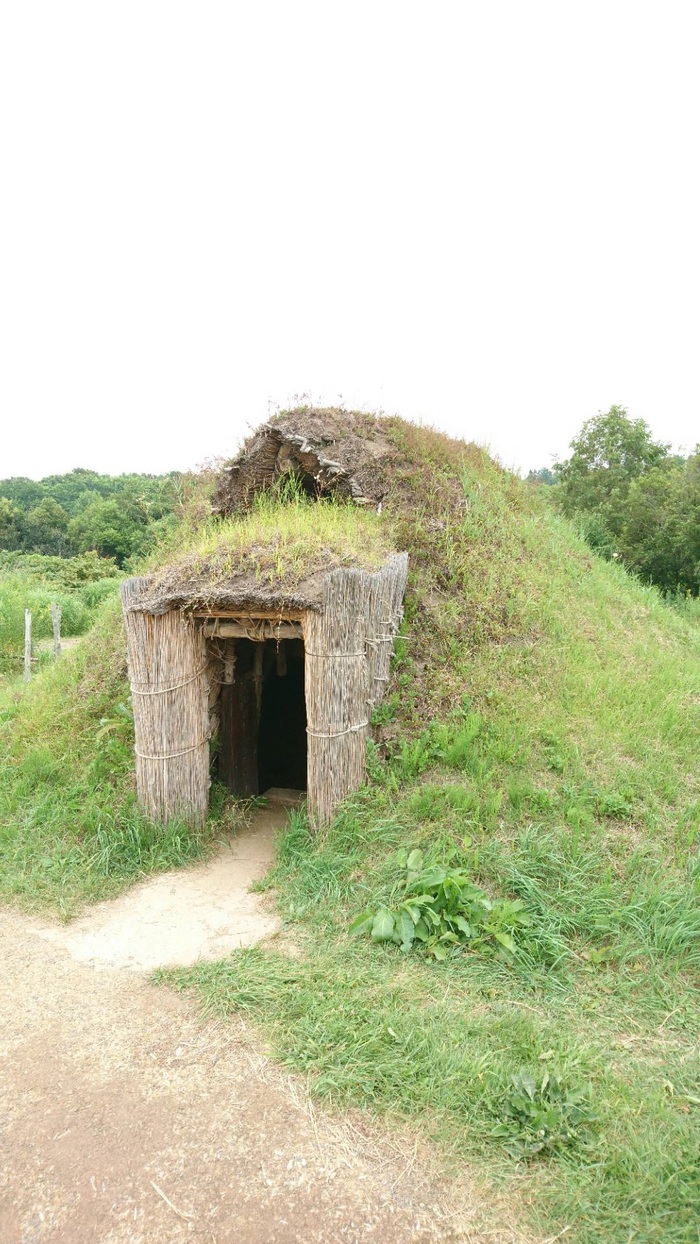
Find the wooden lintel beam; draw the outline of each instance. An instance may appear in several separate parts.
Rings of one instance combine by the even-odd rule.
[[[270,610],[266,611],[260,610],[255,611],[227,610],[210,609],[195,611],[192,615],[196,620],[221,618],[222,619],[239,620],[244,617],[256,620],[264,619],[282,623],[291,622],[301,622],[306,611],[295,609],[286,609],[282,612]]]
[[[287,622],[263,622],[263,626],[255,625],[251,618],[251,623],[247,627],[244,623],[225,620],[204,622],[203,632],[206,637],[237,638],[246,638],[262,641],[266,639],[302,639],[303,635],[300,625]]]

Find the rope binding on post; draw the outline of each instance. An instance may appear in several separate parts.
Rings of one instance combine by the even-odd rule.
[[[134,748],[136,756],[144,760],[153,761],[169,760],[192,752],[203,746],[209,742],[209,736],[205,736],[204,738],[194,745],[183,750],[173,753],[150,755],[145,754]]]
[[[132,695],[146,696],[164,694],[179,689],[188,685],[206,672],[207,665],[203,666],[187,679],[177,684],[166,687],[161,687],[157,686],[143,689],[139,689],[132,684],[130,688]]]
[[[351,726],[344,730],[330,733],[317,732],[307,727],[307,735],[312,738],[327,739],[342,737],[350,733],[359,731],[365,728],[369,725],[369,721],[366,720],[356,725]]]

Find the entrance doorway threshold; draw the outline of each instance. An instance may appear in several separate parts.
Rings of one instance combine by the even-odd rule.
[[[271,787],[264,792],[262,796],[269,804],[275,804],[282,807],[292,809],[297,808],[302,806],[306,799],[306,792],[293,789],[277,787]]]

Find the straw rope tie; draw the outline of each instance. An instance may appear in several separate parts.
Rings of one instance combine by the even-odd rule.
[[[140,689],[131,685],[130,688],[132,695],[146,696],[164,694],[181,688],[190,684],[203,674],[206,670],[207,666],[203,666],[192,675],[192,676],[180,683],[167,687],[155,687],[144,689]]]
[[[345,730],[336,732],[329,733],[317,732],[312,730],[307,727],[307,735],[314,738],[327,739],[342,737],[350,733],[360,731],[369,725],[369,721],[366,720],[358,724],[350,727]]]
[[[194,745],[181,751],[172,753],[153,755],[148,755],[141,752],[134,747],[135,755],[142,759],[152,761],[167,760],[191,753],[209,742],[209,736],[205,736],[204,738]]]
[[[367,656],[365,651],[344,653],[324,653],[314,652],[307,649],[305,655],[323,659],[346,658],[363,657]]]

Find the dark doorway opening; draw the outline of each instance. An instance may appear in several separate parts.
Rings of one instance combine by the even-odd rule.
[[[274,786],[305,791],[307,783],[307,751],[304,652],[302,640],[286,640],[278,646],[275,641],[268,641],[263,682],[258,740],[258,775],[260,793]]]
[[[307,784],[307,747],[303,641],[292,639],[259,642],[241,638],[229,642],[233,668],[233,682],[222,684],[219,757],[219,777],[232,792],[244,797],[261,794],[273,786],[305,791]]]

